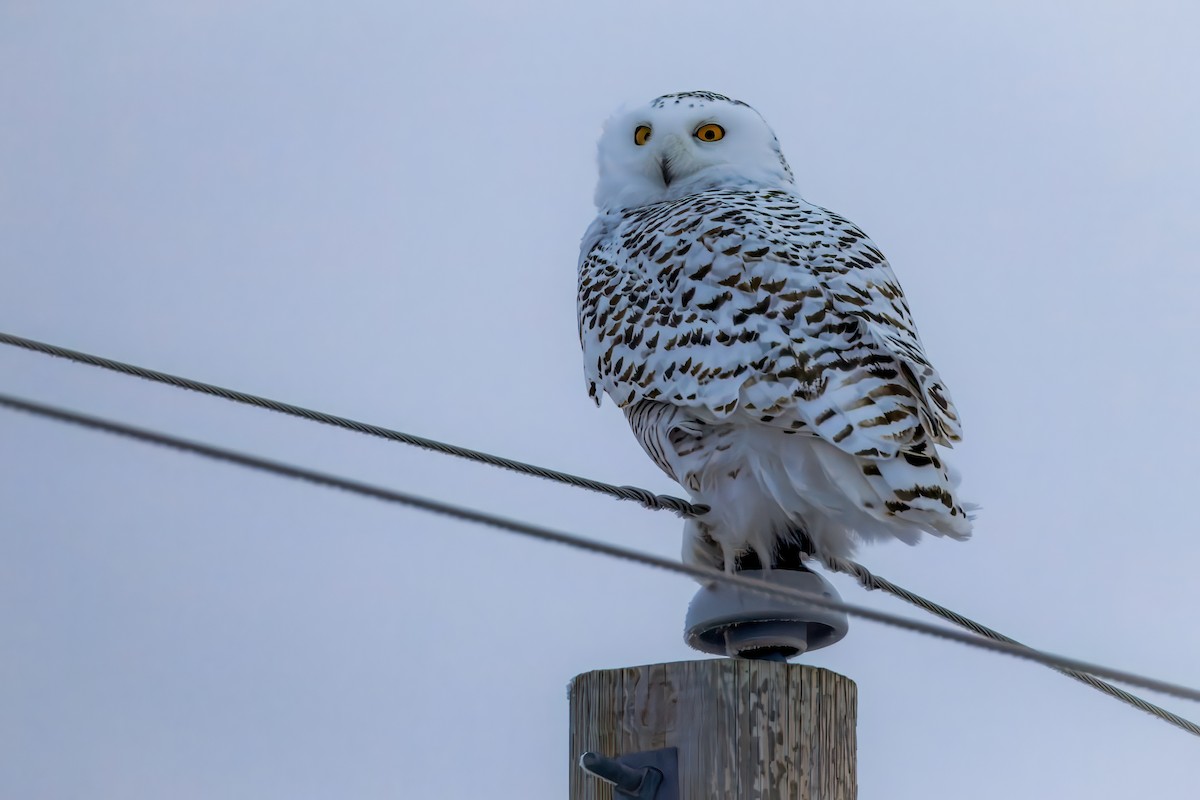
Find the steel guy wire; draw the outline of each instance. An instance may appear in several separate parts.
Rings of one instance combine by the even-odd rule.
[[[318,422],[496,466],[637,502],[650,509],[671,510],[684,517],[702,515],[708,508],[676,497],[655,494],[640,487],[614,485],[425,438],[178,376],[6,333],[0,331],[0,343],[214,396]],[[846,559],[823,559],[829,568],[853,576],[867,590],[882,590],[965,629],[999,642],[1022,646],[1019,642],[873,574],[862,565]],[[1058,669],[1064,674],[1081,681],[1103,693],[1199,736],[1200,726],[1093,676],[1066,669]]]
[[[852,576],[867,590],[883,590],[915,606],[986,638],[1020,647],[1029,647],[1020,642],[871,573],[866,567],[854,561],[825,555],[820,560],[830,569]],[[1066,676],[1081,682],[1111,697],[1178,727],[1200,737],[1200,725],[1158,706],[1084,671],[1058,666],[1050,667]]]
[[[6,395],[0,393],[0,406],[71,424],[155,444],[262,471],[494,527],[542,541],[552,542],[685,575],[702,582],[718,582],[788,601],[836,610],[864,619],[1055,667],[1085,672],[1176,697],[1200,702],[1200,690],[1060,655],[1046,653],[1022,646],[985,638],[770,583],[766,581],[689,564],[496,515],[244,453]]]
[[[134,365],[6,333],[0,331],[0,344],[5,344],[208,395],[218,397],[320,423],[438,452],[609,495],[619,499],[637,502],[648,508],[673,511],[686,517],[704,513],[709,509],[678,497],[659,495],[642,488],[631,486],[619,486],[486,453],[323,412]]]

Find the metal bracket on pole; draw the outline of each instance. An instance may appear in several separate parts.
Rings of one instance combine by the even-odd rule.
[[[677,748],[671,747],[657,750],[626,754],[611,758],[592,752],[586,752],[581,756],[579,764],[583,770],[613,785],[615,797],[643,800],[679,800]]]

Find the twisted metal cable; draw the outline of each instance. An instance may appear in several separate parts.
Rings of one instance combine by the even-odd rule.
[[[618,486],[509,459],[298,406],[165,373],[86,353],[0,332],[0,343],[214,396],[385,439],[415,446],[610,495],[619,499],[636,502],[650,509],[672,511],[680,516],[693,517],[707,512],[708,508],[677,497],[656,494],[636,486]],[[862,565],[849,560],[827,557],[822,561],[831,569],[853,576],[865,589],[885,591],[915,606],[986,638],[1036,652],[1015,640],[873,574]],[[1103,693],[1199,736],[1200,726],[1084,672],[1054,666],[1059,672],[1082,682]]]
[[[876,622],[1059,668],[1089,673],[1181,698],[1200,702],[1200,690],[1059,655],[1049,654],[1020,645],[977,636],[860,606],[733,573],[686,564],[650,554],[402,492],[292,465],[34,402],[0,393],[0,406],[71,424],[199,455],[216,460],[432,512],[501,529],[536,539],[646,565],[691,577],[703,583],[717,582],[787,601],[831,609]]]
[[[823,556],[820,560],[832,570],[854,577],[862,587],[868,590],[882,590],[932,614],[989,639],[1032,650],[1020,642],[878,576],[857,562],[832,556]],[[1086,672],[1061,666],[1049,665],[1055,670],[1135,708],[1165,721],[1199,737],[1200,725],[1160,707]]]
[[[0,331],[0,344],[5,344],[212,396],[289,415],[300,418],[490,465],[639,503],[649,509],[672,511],[682,516],[692,516],[705,513],[708,509],[677,497],[655,494],[639,487],[619,486],[486,453],[311,409],[150,369],[6,333]]]

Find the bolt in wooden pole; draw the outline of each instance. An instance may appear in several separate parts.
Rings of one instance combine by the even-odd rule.
[[[570,800],[613,800],[611,786],[580,770],[577,760],[585,750],[613,756],[674,746],[678,748],[680,800],[856,800],[856,686],[850,679],[824,669],[771,661],[719,659],[659,664],[590,672],[577,676],[570,685]]]

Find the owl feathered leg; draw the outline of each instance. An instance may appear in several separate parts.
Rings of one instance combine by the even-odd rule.
[[[798,571],[809,571],[805,565],[805,561],[814,555],[813,545],[802,529],[794,529],[779,536],[777,540],[769,562],[764,563],[759,553],[752,549],[744,551],[736,557],[734,567],[735,571],[774,569]]]

